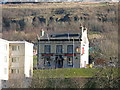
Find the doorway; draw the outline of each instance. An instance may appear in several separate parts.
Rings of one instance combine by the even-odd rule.
[[[55,60],[55,68],[62,68],[63,66],[63,60],[64,60],[62,56],[63,55],[56,55]]]

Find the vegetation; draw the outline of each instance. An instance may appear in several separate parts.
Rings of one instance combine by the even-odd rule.
[[[119,84],[120,77],[118,75],[118,69],[116,68],[91,68],[93,69],[87,68],[82,68],[80,69],[57,69],[41,70],[34,70],[34,74],[31,86],[29,87],[40,88],[118,88]]]
[[[30,42],[37,43],[37,39],[36,35],[39,34],[43,28],[45,32],[49,34],[60,33],[67,33],[67,32],[71,33],[76,32],[74,33],[79,33],[79,29],[80,25],[81,24],[85,25],[88,29],[88,35],[90,43],[90,59],[95,62],[100,61],[104,61],[103,65],[99,64],[102,68],[83,69],[58,69],[52,70],[54,69],[46,70],[34,70],[34,75],[31,86],[29,87],[40,88],[118,88],[119,84],[120,78],[117,73],[117,68],[115,68],[115,67],[119,66],[118,59],[118,7],[118,3],[100,3],[96,4],[74,3],[38,3],[34,4],[30,3],[30,4],[26,3],[28,4],[6,4],[2,6],[2,10],[3,18],[2,16],[3,32],[3,38],[9,40],[25,40]],[[34,67],[36,64],[36,57],[34,57]],[[112,62],[112,66],[107,67],[109,66],[108,62]],[[90,79],[90,77],[94,78],[95,79]],[[110,68],[110,67],[114,67],[114,68]],[[81,77],[83,78],[85,79],[81,79]],[[97,65],[97,63],[94,64]]]
[[[73,68],[75,69],[56,69],[42,70],[34,70],[34,77],[37,78],[37,77],[42,78],[58,78],[65,77],[63,78],[77,77],[92,77],[93,75],[97,70],[98,69],[92,68],[93,69],[86,68],[88,69],[85,68],[79,69]]]
[[[88,29],[88,36],[90,43],[90,47],[94,51],[90,52],[90,57],[92,57],[93,61],[97,60],[97,59],[101,58],[107,61],[110,61],[110,58],[116,57],[116,63],[118,60],[118,54],[117,56],[118,50],[118,23],[118,3],[74,3],[70,2],[72,3],[41,3],[31,4],[33,3],[27,4],[6,4],[2,6],[3,22],[3,38],[9,40],[25,40],[30,42],[37,43],[37,34],[39,34],[42,29],[47,33],[49,34],[60,33],[79,33],[79,28],[81,23],[87,27]]]
[[[33,67],[36,67],[37,63],[37,56],[33,56]]]
[[[72,32],[76,31],[77,34],[79,31],[79,27],[81,23],[87,27],[89,31],[89,33],[93,32],[103,33],[107,32],[116,31],[117,29],[117,23],[118,23],[117,19],[118,7],[117,3],[112,3],[108,4],[104,3],[90,4],[78,3],[38,3],[34,4],[30,3],[31,4],[7,4],[3,5],[2,9],[3,19],[3,38],[10,40],[29,40],[33,42],[37,41],[36,40],[36,33],[37,35],[40,31],[42,27],[47,33],[52,34],[51,32],[60,32],[62,33],[67,31]],[[22,32],[24,33],[19,33],[20,38],[15,39],[15,33],[18,32]],[[11,36],[11,32],[13,33]],[[100,6],[103,5],[104,4],[104,6]],[[115,27],[116,29],[116,30],[114,29]]]
[[[80,77],[87,78],[88,77],[89,78],[94,76],[95,77],[97,76],[95,74],[99,73],[100,78],[101,77],[105,77],[106,75],[104,74],[110,72],[111,68],[102,69],[103,68],[67,68],[69,69],[63,68],[65,69],[52,69],[38,70],[34,70],[34,76],[32,77],[37,78],[60,78],[64,77],[62,78]],[[114,71],[113,74],[113,76],[114,74],[116,78],[118,75],[118,69],[116,68],[111,69]],[[101,70],[101,76],[100,74],[99,70],[100,71]]]

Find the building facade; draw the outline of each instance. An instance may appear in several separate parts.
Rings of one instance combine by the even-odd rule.
[[[10,56],[9,54],[10,60],[10,64],[11,68],[10,66],[11,72],[11,77],[10,77],[11,79],[19,77],[21,77],[21,78],[25,76],[26,77],[30,77],[32,76],[33,62],[33,44],[29,43],[25,41],[10,41],[9,45],[10,47],[9,51],[10,49]],[[19,75],[16,75],[17,74]]]
[[[4,48],[0,48],[0,55],[2,55],[2,57],[0,57],[1,62],[0,63],[0,70],[2,70],[2,72],[0,72],[1,83],[2,88],[15,87],[27,87],[27,86],[26,82],[27,78],[31,78],[33,73],[33,44],[29,43],[25,41],[8,41],[1,39],[0,46],[1,44]],[[4,67],[7,67],[7,69],[4,69]],[[8,43],[3,43],[5,41]],[[6,78],[5,75],[2,74],[6,74]],[[7,51],[4,51],[6,50],[7,48]],[[6,49],[4,50],[2,49]],[[8,46],[5,46],[6,45]]]
[[[0,89],[3,87],[7,87],[4,85],[2,85],[2,81],[4,80],[8,80],[9,78],[9,42],[6,40],[0,39]]]
[[[47,69],[52,68],[50,69],[55,68],[85,68],[88,63],[89,57],[88,59],[89,53],[89,42],[87,36],[87,29],[83,27],[81,29],[82,32],[81,33],[73,34],[62,34],[50,35],[50,37],[49,38],[45,38],[43,35],[38,41],[38,68],[43,68]]]

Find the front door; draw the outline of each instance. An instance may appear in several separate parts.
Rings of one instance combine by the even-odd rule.
[[[62,55],[58,55],[57,57],[56,55],[55,62],[55,68],[62,68],[63,66],[63,59]]]

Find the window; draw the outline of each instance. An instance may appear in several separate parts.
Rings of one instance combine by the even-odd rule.
[[[12,45],[12,51],[18,51],[19,50],[19,46],[14,45],[13,47]]]
[[[14,74],[15,74],[19,73],[19,69],[11,69],[11,73]]]
[[[86,68],[86,61],[84,61],[84,65]]]
[[[16,69],[11,69],[11,73],[13,74],[16,73]]]
[[[49,45],[45,45],[44,48],[44,53],[50,53],[51,51],[51,46]]]
[[[33,70],[29,70],[29,75],[32,76],[32,72],[31,71]]]
[[[19,62],[19,57],[12,57],[12,62],[14,63]]]
[[[19,73],[19,69],[16,69],[16,73]]]
[[[67,57],[68,66],[69,65],[73,65],[73,57]]]
[[[75,49],[76,53],[80,53],[80,47],[76,47]]]
[[[7,44],[4,45],[4,50],[7,50]]]
[[[4,68],[4,74],[7,74],[7,68]]]
[[[5,84],[3,88],[6,88],[6,86]]]
[[[67,48],[67,53],[73,53],[73,45],[68,45]]]
[[[7,62],[7,56],[4,56],[4,61]]]
[[[56,45],[56,53],[62,53],[62,45]]]
[[[44,58],[44,65],[51,66],[51,61],[50,56],[48,56]]]

